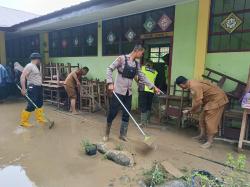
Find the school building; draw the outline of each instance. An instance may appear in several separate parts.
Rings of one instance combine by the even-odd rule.
[[[28,58],[31,52],[40,51],[44,58],[44,62],[81,64],[79,66],[88,66],[90,71],[87,77],[92,78],[105,79],[107,66],[111,63],[120,55],[130,52],[136,43],[142,43],[146,49],[144,59],[151,59],[164,77],[166,68],[162,57],[169,53],[167,72],[167,81],[173,82],[178,75],[183,75],[189,78],[201,79],[206,66],[210,68],[245,82],[247,77],[250,63],[250,0],[126,0],[91,0],[86,2],[45,15],[41,16],[1,7],[0,15],[0,63],[4,64],[17,61],[24,65],[28,62]],[[135,106],[137,98],[133,97]],[[231,89],[230,83],[227,89]]]

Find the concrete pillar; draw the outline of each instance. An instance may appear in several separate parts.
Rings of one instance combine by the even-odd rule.
[[[198,22],[197,27],[196,46],[195,62],[194,71],[194,78],[197,79],[201,79],[202,77],[203,72],[204,74],[205,65],[207,50],[208,38],[209,26],[210,10],[211,0],[199,0]]]
[[[98,45],[97,43],[98,47],[98,57],[102,57],[102,20],[99,20],[98,23]]]
[[[49,64],[49,37],[47,32],[43,33],[41,33],[40,36],[40,52],[43,58],[43,62],[47,64],[48,62]]]
[[[6,64],[6,56],[5,41],[5,33],[1,31],[0,32],[0,64]]]

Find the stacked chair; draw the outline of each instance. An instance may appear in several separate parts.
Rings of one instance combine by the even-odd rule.
[[[69,73],[74,69],[78,69],[79,68],[79,64],[75,66],[74,66],[69,63],[65,65],[66,64],[51,63],[43,65],[42,70],[43,84],[44,92],[43,90],[44,101],[56,105],[58,109],[68,107],[68,100],[67,95],[64,88],[64,81]]]
[[[106,82],[102,81],[99,81],[98,79],[96,80],[83,80],[81,84],[80,97],[80,110],[85,111],[91,112],[95,112],[103,108],[103,109],[107,110],[108,102],[106,87]]]

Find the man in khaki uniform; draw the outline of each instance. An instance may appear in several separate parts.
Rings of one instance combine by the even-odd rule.
[[[225,106],[228,102],[228,99],[226,95],[223,90],[222,90],[217,86],[213,84],[208,81],[203,81],[189,80],[182,76],[181,76],[176,79],[176,84],[180,86],[183,89],[190,89],[192,96],[192,109],[182,112],[191,115],[200,111],[202,106],[202,110],[199,121],[200,131],[200,135],[193,138],[200,140],[206,139],[206,143],[202,145],[202,148],[210,148],[213,142],[214,135],[218,132],[218,129]]]
[[[76,110],[76,106],[77,94],[76,88],[77,88],[79,92],[80,85],[80,81],[82,76],[84,76],[89,72],[89,68],[87,67],[82,67],[84,68],[73,71],[69,74],[64,82],[64,86],[68,96],[70,100],[70,112],[72,112],[74,114],[78,114]]]

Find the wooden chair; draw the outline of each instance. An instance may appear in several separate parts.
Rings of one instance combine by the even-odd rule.
[[[83,80],[81,84],[80,97],[80,109],[82,110],[94,112],[100,110],[100,107],[106,108],[108,106],[106,90],[106,84],[105,82],[101,82],[98,80],[91,81],[87,80]]]
[[[44,64],[42,67],[42,74],[44,91],[43,93],[44,97],[44,101],[46,101],[52,104],[54,104],[60,109],[61,107],[66,108],[69,106],[69,103],[67,95],[64,88],[64,81],[68,74],[72,72],[72,68],[79,68],[79,64],[75,66],[72,66],[69,62],[67,65],[63,64],[55,63],[50,62],[49,64]]]
[[[178,89],[176,84],[175,82],[172,88],[173,88],[173,93],[169,95],[166,96],[166,111],[165,109],[167,119],[170,119],[170,117],[175,118],[177,121],[177,126],[180,127],[181,127],[182,116],[182,112],[184,108],[190,105],[190,93],[189,91],[185,91],[181,89]]]
[[[228,92],[226,93],[229,99],[230,103],[230,108],[234,108],[235,104],[234,106],[235,101],[237,104],[241,98],[242,98],[246,87],[246,83],[243,82],[227,75],[212,69],[208,68],[206,68],[204,73],[203,78],[207,79],[215,83],[221,88],[223,89],[223,87],[226,81],[229,81],[237,85],[236,86],[233,90],[234,91]]]
[[[249,138],[249,122],[248,118],[250,114],[250,109],[244,109],[243,114],[241,126],[239,140],[238,146],[238,150],[239,152],[242,151],[243,144],[250,144],[250,142],[248,138]],[[247,86],[246,86],[244,94],[248,93],[250,89],[250,68],[249,66],[249,70],[247,82]]]
[[[229,139],[237,140],[239,138],[240,132],[240,128],[237,126],[240,126],[242,119],[243,115],[243,111],[241,110],[228,109],[224,111],[222,123],[220,130],[221,128],[221,132],[220,136],[224,138]]]

